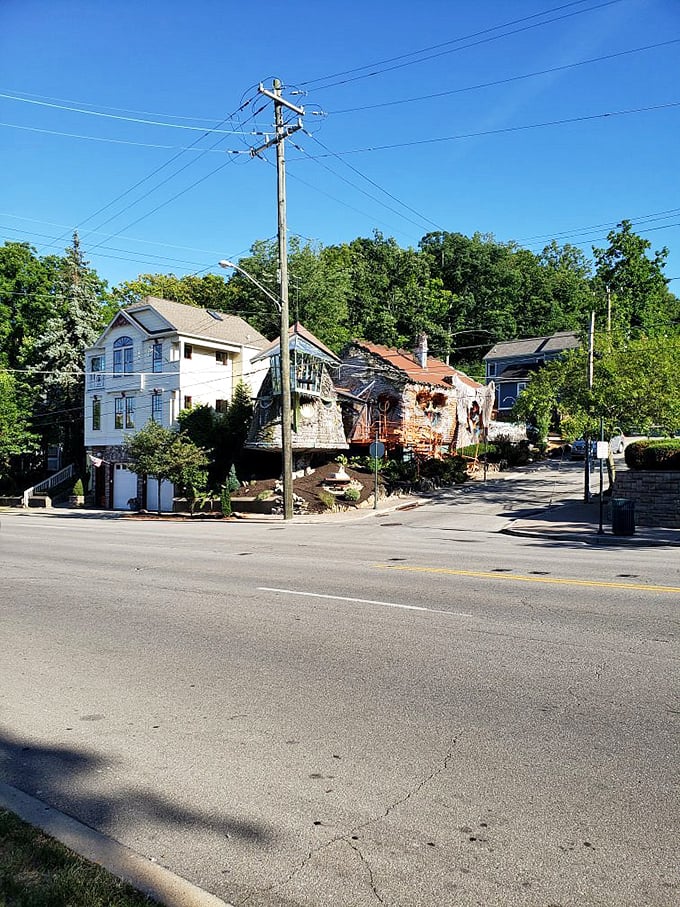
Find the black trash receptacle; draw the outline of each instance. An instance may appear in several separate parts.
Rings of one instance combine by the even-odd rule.
[[[611,517],[612,535],[625,536],[634,535],[635,531],[635,502],[631,500],[618,498],[613,498],[611,502]]]

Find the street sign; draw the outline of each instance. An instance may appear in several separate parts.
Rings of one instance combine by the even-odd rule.
[[[375,459],[379,459],[383,457],[385,452],[385,446],[383,442],[379,441],[375,441],[370,444],[369,449],[369,453],[370,457]]]
[[[609,455],[609,448],[610,446],[608,441],[597,441],[596,446],[596,459],[608,459]]]

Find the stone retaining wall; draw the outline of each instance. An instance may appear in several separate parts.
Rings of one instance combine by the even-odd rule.
[[[680,471],[625,470],[617,471],[613,494],[613,498],[626,498],[635,502],[635,515],[636,523],[641,526],[673,528],[680,528]]]

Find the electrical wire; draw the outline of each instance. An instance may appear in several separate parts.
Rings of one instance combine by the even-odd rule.
[[[356,174],[407,210],[414,214],[422,220],[439,230],[444,230],[443,227],[404,202],[385,189],[372,179],[364,174],[357,168],[336,154],[312,134],[306,133],[315,142],[327,152],[338,159],[342,163]],[[388,209],[393,211],[403,218],[404,216],[390,206],[385,205]],[[374,199],[380,204],[385,204],[376,199]],[[354,186],[360,191],[364,191],[358,187]],[[375,196],[368,195],[371,199]]]
[[[74,229],[80,229],[86,224],[111,207],[151,179],[166,168],[170,166],[186,151],[181,149],[169,159],[104,205],[80,221]],[[235,111],[216,124],[214,128],[218,128],[235,117],[251,104],[253,97],[244,98],[246,92],[243,93],[240,104]],[[208,134],[207,132],[197,138],[188,148],[193,148]],[[204,155],[200,154],[194,160],[199,159]],[[66,237],[69,233],[65,233],[60,239]],[[132,205],[123,209],[122,213]],[[96,229],[101,229],[101,223]],[[215,148],[218,142],[211,147]],[[181,168],[177,173],[186,168]],[[204,153],[207,149],[201,149]]]
[[[559,126],[648,112],[675,108],[680,106],[680,101],[672,101],[664,103],[629,109],[561,119],[530,124],[525,124],[475,132],[463,133],[457,135],[415,140],[404,142],[379,145],[341,151],[336,151],[331,154],[308,156],[318,158],[332,156],[340,156],[427,145],[470,138],[491,136],[528,130]]]
[[[74,105],[81,107],[94,107],[105,110],[113,110],[121,113],[134,114],[142,116],[149,116],[168,119],[184,119],[214,123],[216,116],[208,117],[188,116],[154,112],[119,107],[101,104],[96,104],[80,100],[68,99],[26,92],[20,90],[4,88],[3,90],[13,95],[18,95],[27,98],[53,102],[61,104]]]
[[[543,234],[520,238],[516,241],[521,243],[548,238],[556,238],[577,235],[594,230],[616,225],[621,222],[620,221],[610,221],[586,226],[567,231],[558,231],[553,233]],[[664,218],[676,214],[680,211],[680,208],[673,208],[660,212],[656,212],[646,215],[624,218],[634,224],[638,224],[644,221],[651,221]]]
[[[316,88],[323,90],[404,68],[504,38],[559,21],[617,4],[623,0],[608,0],[583,10],[578,10],[496,35],[492,35],[461,46],[439,51],[415,60],[406,60],[406,58],[426,53],[430,50],[455,44],[516,24],[520,23],[585,2],[585,0],[577,0],[558,7],[495,26],[437,45],[394,57],[375,64],[369,64],[327,76],[301,82],[301,86],[322,82],[327,83]],[[343,74],[350,77],[332,82],[327,81]],[[351,75],[365,69],[372,69],[372,71],[356,75]],[[384,65],[393,61],[394,65],[388,66]]]
[[[53,130],[5,122],[0,122],[0,127],[11,128],[38,133],[98,142],[128,146],[140,147],[164,150],[175,150],[181,153],[194,150],[199,152],[204,149],[195,149],[191,146],[180,146],[120,139],[73,133],[57,130]],[[230,152],[234,154],[243,153],[238,151]]]
[[[631,49],[545,69],[495,80],[414,97],[398,99],[354,107],[328,111],[328,115],[336,116],[351,113],[425,101],[478,90],[563,71],[636,53],[680,43],[680,38],[675,38],[670,40]]]
[[[90,110],[26,98],[22,98],[18,96],[0,92],[0,98],[8,100],[76,113],[144,125],[201,132],[204,136],[208,134],[236,135],[257,134],[254,132],[244,133],[240,130],[226,130],[218,128],[207,128],[203,126],[195,126],[158,121],[112,114],[96,110]]]

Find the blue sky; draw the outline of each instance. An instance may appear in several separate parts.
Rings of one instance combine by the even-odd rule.
[[[429,230],[490,233],[538,251],[553,237],[583,246],[604,245],[607,232],[618,220],[629,217],[657,249],[666,244],[671,252],[666,275],[680,278],[680,0],[480,0],[476,3],[448,0],[328,3],[309,0],[239,4],[224,0],[144,0],[2,0],[0,7],[0,174],[0,240],[28,240],[43,254],[63,250],[74,227],[78,227],[86,256],[111,286],[147,272],[222,273],[215,262],[245,254],[253,242],[276,234],[276,175],[273,150],[254,160],[247,152],[273,124],[271,104],[258,112],[257,84],[279,76],[290,99],[306,107],[305,128],[287,143],[289,232],[325,245],[370,235],[375,228],[411,247]]]

